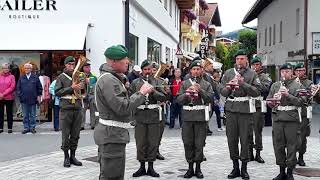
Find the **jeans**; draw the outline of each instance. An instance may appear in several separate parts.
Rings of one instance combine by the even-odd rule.
[[[31,105],[22,103],[23,115],[23,119],[24,129],[27,130],[35,129],[36,123],[36,104]]]
[[[60,109],[59,105],[54,105],[54,122],[53,126],[54,124],[54,129],[57,130],[59,129],[59,115]]]
[[[6,107],[7,121],[8,129],[12,130],[13,122],[13,102],[15,101],[11,100],[1,100],[0,103],[0,130],[3,130],[4,120],[4,107]]]
[[[176,97],[174,97],[171,103],[170,110],[170,128],[173,128],[175,124],[175,120],[178,115],[179,115],[179,121],[180,127],[182,127],[181,112],[182,106],[176,102]]]
[[[219,106],[215,105],[213,105],[213,109],[216,115],[216,119],[218,127],[219,128],[221,128],[221,115]]]

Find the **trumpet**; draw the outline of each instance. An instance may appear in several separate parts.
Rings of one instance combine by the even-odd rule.
[[[145,108],[143,109],[148,109],[149,101],[149,93],[145,95],[146,97],[145,104]],[[146,80],[142,80],[145,82],[143,83],[149,83],[149,76],[147,73],[146,78]]]

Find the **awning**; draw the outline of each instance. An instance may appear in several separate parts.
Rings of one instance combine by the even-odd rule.
[[[0,50],[57,50],[84,50],[84,44],[88,26],[88,24],[1,24],[0,32],[1,36],[0,45]]]

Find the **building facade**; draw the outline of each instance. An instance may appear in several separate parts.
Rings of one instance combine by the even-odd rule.
[[[279,77],[279,66],[286,62],[289,62],[293,64],[300,62],[306,62],[310,70],[310,74],[314,77],[316,74],[318,67],[315,67],[307,60],[309,55],[320,54],[320,51],[314,50],[317,46],[317,40],[320,40],[320,26],[317,20],[320,16],[320,14],[316,7],[320,7],[320,1],[314,0],[307,0],[303,1],[299,0],[257,0],[253,7],[250,10],[245,17],[242,23],[244,24],[249,22],[258,17],[257,38],[257,54],[263,58],[263,65],[268,67],[268,71],[278,77]]]

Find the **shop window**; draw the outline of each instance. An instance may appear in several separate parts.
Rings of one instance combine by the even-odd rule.
[[[135,65],[138,64],[138,37],[137,37],[130,33],[129,36],[129,45],[128,49],[129,53],[129,58],[131,62],[131,64]]]
[[[147,48],[148,52],[147,55],[148,59],[155,62],[160,63],[161,55],[161,44],[149,38],[148,37]]]
[[[166,62],[168,62],[172,59],[170,58],[171,56],[171,52],[170,48],[166,47]]]

